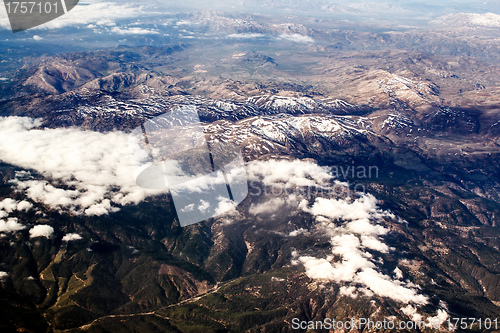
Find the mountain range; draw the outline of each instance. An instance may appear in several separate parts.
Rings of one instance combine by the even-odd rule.
[[[325,28],[326,21],[305,18],[298,22],[272,23],[275,19],[210,12],[186,15],[194,34],[212,34],[221,38],[209,46],[207,40],[140,47],[126,46],[21,59],[24,66],[0,74],[7,79],[0,86],[0,311],[2,331],[51,332],[293,332],[292,320],[320,321],[324,318],[425,321],[422,331],[431,331],[430,323],[438,321],[447,332],[447,318],[497,318],[500,312],[500,157],[500,116],[498,50],[498,33],[494,15],[486,15],[487,23],[474,16],[452,15],[436,23],[436,29],[383,32]],[[139,189],[128,172],[128,134],[147,120],[183,106],[196,107],[208,145],[229,144],[240,146],[248,175],[249,195],[239,206],[231,206],[224,214],[188,227],[180,227],[171,192]],[[265,34],[279,36],[280,44],[269,43]],[[356,332],[376,331],[361,326]],[[445,25],[460,25],[461,32]],[[487,331],[476,323],[475,331]]]

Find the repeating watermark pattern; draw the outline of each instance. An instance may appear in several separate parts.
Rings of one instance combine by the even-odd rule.
[[[78,4],[79,0],[51,0],[21,1],[4,0],[5,7],[8,15],[12,30],[14,33],[29,29],[53,20],[65,14],[74,8]]]
[[[359,165],[352,165],[348,166],[340,165],[334,165],[328,167],[330,173],[335,181],[327,186],[301,186],[289,187],[285,184],[276,184],[268,185],[264,184],[260,181],[252,180],[249,183],[249,195],[258,197],[262,195],[276,197],[284,196],[317,197],[353,197],[368,194],[366,182],[378,179],[380,171],[379,166]]]
[[[136,173],[136,184],[144,188],[151,189],[166,189],[170,190],[181,227],[196,223],[224,214],[245,199],[248,193],[248,186],[243,157],[239,146],[218,141],[209,144],[205,137],[197,111],[196,106],[183,106],[149,120],[134,130],[130,135],[131,147],[136,147],[138,143],[142,151],[132,153],[135,155],[143,153],[147,156],[137,168]]]

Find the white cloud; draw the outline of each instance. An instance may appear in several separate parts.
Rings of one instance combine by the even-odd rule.
[[[314,39],[308,36],[306,36],[298,34],[281,34],[278,36],[282,39],[290,41],[297,43],[314,43]]]
[[[10,213],[17,209],[18,203],[16,200],[10,198],[6,198],[0,202],[0,210],[3,210],[7,212],[8,213]]]
[[[51,209],[81,215],[101,215],[117,211],[120,205],[137,204],[148,196],[168,192],[167,186],[161,186],[157,189],[145,189],[137,185],[135,177],[137,171],[143,170],[144,161],[148,159],[148,153],[142,149],[136,139],[123,132],[100,133],[91,131],[85,131],[75,128],[39,129],[40,122],[29,118],[10,117],[0,119],[0,160],[29,169],[34,169],[43,175],[44,179],[37,179],[20,175],[15,183],[18,190],[26,194],[32,201],[44,204]],[[222,172],[214,173],[212,177],[185,176],[178,165],[164,162],[160,169],[168,168],[170,175],[167,181],[174,183],[171,189],[173,195],[182,192],[203,193],[208,189],[215,188],[223,184],[225,190],[225,178]],[[244,169],[239,167],[230,167],[226,175],[231,184],[246,177]],[[201,211],[212,209],[224,209],[217,206],[218,201],[210,204],[206,200],[195,207]],[[11,211],[16,206],[16,202],[8,200],[2,204]],[[20,207],[27,208],[28,203],[23,203]],[[157,174],[152,172],[148,180]],[[193,207],[183,207],[186,211]]]
[[[263,202],[258,204],[252,204],[249,209],[248,212],[253,215],[266,214],[271,214],[276,212],[284,207],[297,208],[298,206],[298,198],[294,193],[284,198],[278,197],[267,199]]]
[[[307,276],[313,279],[327,280],[339,283],[350,283],[352,288],[356,285],[362,286],[361,288],[345,290],[344,295],[357,295],[356,290],[361,291],[365,289],[381,297],[387,297],[406,304],[411,303],[422,305],[427,303],[427,297],[419,294],[417,290],[400,281],[393,280],[388,276],[376,271],[376,265],[371,261],[372,257],[370,253],[362,251],[362,248],[358,238],[354,235],[344,234],[346,235],[337,236],[332,239],[332,252],[342,257],[341,261],[332,263],[333,257],[324,258],[302,257],[298,259],[305,267]]]
[[[237,34],[231,34],[227,35],[228,38],[247,39],[252,39],[265,37],[265,35],[260,33],[239,33]]]
[[[361,236],[362,245],[366,248],[381,252],[382,253],[388,253],[389,251],[389,247],[378,239],[376,237],[363,235],[364,236]]]
[[[17,210],[20,211],[29,211],[33,206],[33,204],[25,200],[23,200],[17,204]]]
[[[435,316],[427,317],[425,326],[431,328],[436,329],[443,326],[441,325],[447,320],[449,316],[446,304],[440,300],[439,307]],[[417,308],[409,304],[399,310],[404,314],[413,321],[418,322],[424,322],[424,316],[418,312]]]
[[[53,209],[70,212],[75,214],[100,215],[118,210],[117,205],[136,204],[147,196],[160,193],[166,190],[146,190],[136,185],[132,170],[138,166],[143,156],[139,148],[131,155],[128,135],[121,132],[101,133],[70,128],[64,129],[35,129],[41,122],[28,118],[10,117],[0,119],[0,159],[8,163],[36,170],[44,176],[46,180],[27,179],[17,180],[17,187],[33,201],[42,203]],[[15,209],[28,209],[29,202],[19,203],[11,199],[5,199],[0,204],[0,208],[9,212]]]
[[[291,161],[285,160],[270,160],[266,161],[254,161],[248,164],[247,169],[248,179],[252,181],[260,181],[268,186],[274,186],[283,187],[283,189],[288,189],[298,187],[305,187],[326,186],[333,177],[329,172],[329,168],[319,166],[315,163],[306,161],[296,160]]]
[[[35,226],[29,230],[30,238],[42,237],[51,238],[49,237],[53,234],[54,230],[51,226],[47,225],[37,225]]]
[[[237,208],[237,204],[235,202],[224,197],[219,197],[218,199],[219,201],[217,206],[215,210],[214,216],[219,217],[224,217],[222,221],[226,224],[232,223],[235,219],[239,217],[240,215],[236,208]]]
[[[371,194],[357,199],[352,202],[349,202],[345,200],[335,200],[323,198],[317,198],[313,206],[309,211],[312,215],[321,215],[331,219],[338,219],[357,220],[362,222],[356,222],[354,225],[350,225],[354,232],[355,231],[363,232],[361,228],[357,228],[356,224],[363,224],[362,227],[367,225],[362,221],[370,218],[372,214],[376,213],[377,209],[376,204],[376,199]]]
[[[309,234],[309,231],[303,228],[299,228],[299,229],[293,231],[289,233],[290,238],[291,237],[295,237],[303,234]]]
[[[356,234],[365,235],[382,235],[387,234],[388,230],[382,226],[375,224],[370,223],[369,219],[363,218],[347,223],[346,228],[350,231]],[[348,218],[353,216],[353,214],[348,213],[342,218]],[[358,205],[353,205],[353,208],[357,206]]]
[[[40,41],[44,39],[43,37],[36,35],[34,35],[33,38],[35,41]]]
[[[426,296],[418,294],[417,290],[403,286],[401,282],[392,280],[387,276],[380,273],[371,268],[367,268],[358,273],[354,281],[365,285],[376,294],[383,297],[387,297],[400,302],[407,304],[411,302],[419,305],[423,305],[427,303],[428,299]]]
[[[66,14],[39,27],[41,28],[50,29],[56,29],[71,26],[94,24],[101,25],[112,25],[118,20],[128,18],[134,18],[146,14],[143,9],[143,6],[137,6],[112,2],[104,2],[90,1],[86,3],[80,3],[74,8]]]
[[[172,194],[178,194],[187,191],[193,193],[203,193],[210,189],[214,189],[219,185],[225,185],[225,178],[223,172],[218,172],[207,174],[186,175],[182,168],[178,165],[178,161],[173,160],[170,160],[162,162],[163,170],[169,170],[165,180],[162,183],[163,187],[168,187],[168,183],[173,184],[170,188]],[[245,171],[243,167],[233,168],[229,171],[226,170],[226,176],[230,184],[244,176]]]
[[[372,195],[368,194],[355,198],[335,199],[327,197],[316,197],[310,206],[305,196],[295,193],[289,196],[295,204],[289,205],[284,197],[266,198],[265,202],[251,205],[249,212],[253,214],[273,214],[283,207],[295,207],[311,214],[316,218],[316,231],[321,235],[330,237],[331,254],[324,258],[318,258],[311,256],[300,256],[294,252],[292,264],[302,263],[309,278],[337,282],[343,287],[342,294],[356,297],[360,293],[369,296],[387,297],[402,303],[422,305],[427,303],[427,297],[420,294],[416,286],[399,280],[395,280],[379,271],[377,265],[383,262],[376,252],[390,253],[390,247],[382,241],[382,237],[390,231],[380,224],[383,218],[396,218],[393,214],[380,210],[377,206],[377,199]],[[332,183],[333,178],[327,169],[305,161],[268,161],[251,163],[249,167],[249,179],[261,181],[267,186],[322,187],[328,188]],[[297,236],[307,230],[301,230],[290,233],[291,236]]]
[[[9,275],[7,272],[1,271],[0,272],[0,280],[5,280]]]
[[[79,234],[74,233],[70,233],[63,236],[62,241],[67,242],[79,240],[83,239],[82,238]]]
[[[109,199],[104,199],[98,203],[92,204],[89,208],[85,209],[84,213],[87,215],[97,215],[95,216],[105,215],[109,213],[110,212],[116,212],[120,209],[116,207],[112,207],[111,202]]]
[[[355,198],[336,199],[328,197],[329,186],[338,185],[334,180],[330,170],[307,161],[271,161],[256,161],[249,164],[248,173],[250,181],[258,181],[267,186],[280,187],[284,189],[306,187],[324,188],[327,197],[316,197],[311,206],[300,190],[286,196],[280,196],[287,191],[279,192],[274,198],[270,193],[264,202],[251,205],[248,212],[252,214],[274,214],[284,207],[300,209],[313,215],[317,223],[315,227],[318,234],[330,237],[331,254],[324,258],[318,258],[311,256],[301,256],[295,251],[293,255],[292,264],[302,263],[309,278],[330,281],[341,284],[341,294],[356,297],[360,293],[369,296],[387,297],[402,303],[427,304],[427,297],[420,294],[413,284],[395,280],[379,271],[377,265],[381,262],[381,258],[377,258],[377,252],[389,253],[390,247],[381,240],[390,230],[380,224],[383,218],[396,218],[393,214],[380,210],[377,206],[377,199],[372,195],[368,194]],[[308,231],[301,229],[290,232],[289,236],[297,236]]]
[[[299,261],[305,266],[307,276],[312,279],[331,280],[338,281],[337,272],[330,262],[326,259],[319,259],[314,257],[304,256],[299,258]]]
[[[207,201],[201,200],[200,200],[200,203],[197,208],[200,212],[205,212],[209,207],[210,209],[210,205]]]
[[[144,35],[159,34],[159,32],[154,30],[135,27],[125,28],[113,27],[111,30],[112,33],[114,33],[122,35]]]
[[[194,22],[185,20],[181,20],[177,22],[176,25],[179,26],[183,25],[187,25],[187,26],[195,24]]]
[[[438,309],[437,312],[436,316],[431,317],[427,318],[428,323],[427,324],[428,327],[441,327],[442,324],[447,320],[449,316],[446,310],[442,309]]]
[[[403,273],[399,267],[396,267],[394,270],[395,277],[400,280],[401,279],[403,278]]]
[[[116,205],[139,202],[148,195],[156,194],[161,191],[147,191],[137,186],[131,169],[139,168],[147,154],[137,152],[136,158],[131,158],[128,143],[129,137],[124,133],[100,133],[75,129],[36,129],[38,122],[30,119],[13,117],[0,120],[0,157],[7,162],[38,171],[49,180],[18,180],[18,186],[32,200],[43,203],[52,208],[90,215],[101,215],[117,209]],[[375,256],[367,250],[373,250],[387,253],[389,249],[380,238],[389,231],[377,222],[383,218],[393,216],[378,209],[376,197],[369,195],[364,195],[355,199],[337,199],[318,197],[310,204],[308,199],[299,192],[289,195],[286,199],[279,197],[271,198],[262,203],[252,205],[248,212],[254,214],[271,213],[282,207],[300,209],[313,215],[318,223],[316,227],[318,232],[331,238],[332,254],[326,258],[295,256],[293,262],[301,262],[310,278],[327,280],[355,286],[357,291],[366,295],[375,294],[405,303],[424,304],[427,298],[419,294],[413,286],[392,278],[377,271]],[[329,169],[308,161],[267,160],[248,163],[247,170],[248,180],[261,182],[267,186],[276,186],[286,190],[307,187],[327,189],[332,186],[334,179]],[[223,217],[223,222],[229,223],[239,216],[235,203],[225,198],[217,198],[218,203],[201,200],[198,205],[184,205],[185,209],[205,210],[216,205],[215,215]],[[202,192],[205,187],[224,182],[224,177],[212,177],[201,184],[197,181],[191,189],[188,184],[182,186],[193,192]],[[52,234],[53,230],[49,225],[42,229],[31,229],[30,234]],[[8,201],[2,204],[9,209],[17,208],[19,203]],[[228,177],[235,176],[228,172]],[[181,181],[185,176],[179,175]]]
[[[17,218],[10,218],[6,220],[8,221],[2,220],[0,220],[0,232],[4,232],[9,233],[25,229],[25,228],[26,227],[19,223]]]
[[[423,317],[422,315],[417,312],[418,311],[417,308],[409,304],[409,305],[400,309],[407,317],[414,321],[422,321]]]
[[[14,211],[26,211],[30,210],[33,206],[31,203],[25,200],[19,202],[15,200],[10,198],[7,198],[1,201],[0,202],[0,218],[4,218]]]
[[[181,209],[182,212],[190,212],[194,210],[194,206],[196,206],[192,203],[193,204],[190,204]]]
[[[357,298],[358,295],[357,290],[354,286],[341,286],[341,287],[339,290],[340,295],[347,296],[353,298]]]

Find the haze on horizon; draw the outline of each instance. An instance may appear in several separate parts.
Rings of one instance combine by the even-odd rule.
[[[193,12],[208,10],[214,10],[232,13],[241,13],[274,16],[288,15],[350,20],[368,23],[396,26],[401,25],[424,26],[430,21],[442,16],[457,13],[469,13],[482,14],[489,13],[500,14],[500,0],[472,1],[473,0],[443,1],[437,2],[428,0],[422,1],[387,0],[382,2],[371,1],[323,0],[242,0],[218,0],[214,1],[188,0],[181,3],[172,0],[166,1],[155,0],[145,3],[136,0],[124,2],[117,2],[101,0],[86,0],[80,2],[74,11],[52,22],[33,29],[35,30],[56,28],[71,25],[73,20],[75,25],[89,23],[100,23],[96,17],[101,19],[101,23],[123,18],[146,17],[156,17],[165,14]],[[10,29],[4,6],[0,7],[0,29]]]

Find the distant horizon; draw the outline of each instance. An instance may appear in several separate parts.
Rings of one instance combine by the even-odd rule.
[[[470,1],[446,1],[437,3],[429,1],[418,2],[408,1],[389,0],[384,2],[364,1],[330,1],[326,0],[310,1],[283,1],[275,0],[237,1],[221,0],[208,2],[196,0],[185,1],[181,4],[172,1],[162,2],[157,0],[145,4],[137,1],[123,2],[112,2],[97,0],[81,1],[73,11],[51,22],[32,29],[34,31],[39,30],[56,29],[68,26],[84,27],[90,24],[105,25],[123,19],[145,18],[178,13],[192,13],[211,9],[231,13],[253,14],[267,16],[280,14],[285,15],[338,19],[357,20],[361,19],[366,23],[393,25],[407,24],[419,26],[445,15],[460,13],[482,14],[491,13],[500,15],[500,1],[495,0],[482,2]],[[0,34],[10,29],[5,7],[1,5],[0,16]]]

